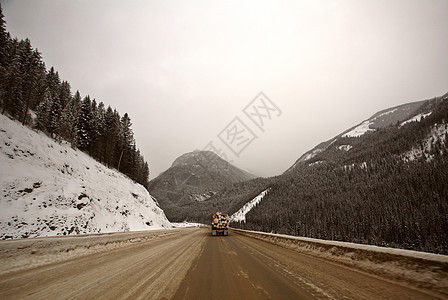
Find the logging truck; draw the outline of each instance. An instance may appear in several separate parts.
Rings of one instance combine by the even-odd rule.
[[[214,214],[213,213],[211,220],[211,232],[212,236],[222,235],[224,236],[228,236],[228,231],[230,220],[228,215],[224,213],[218,212]]]

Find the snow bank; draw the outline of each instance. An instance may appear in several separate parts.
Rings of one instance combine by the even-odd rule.
[[[210,191],[202,194],[190,194],[190,199],[197,202],[202,202],[207,200],[217,193],[214,191]]]
[[[354,147],[350,145],[341,145],[337,147],[339,148],[338,149],[342,151],[348,151]]]
[[[374,120],[384,116],[388,115],[397,111],[399,109],[395,108],[393,109],[392,109],[386,112],[382,113],[373,119]]]
[[[405,125],[409,123],[415,122],[419,122],[423,119],[427,117],[433,113],[431,112],[427,112],[429,113],[422,113],[415,116],[410,119],[405,121],[400,124],[400,127]]]
[[[57,143],[42,133],[37,133],[4,116],[0,116],[0,191],[1,195],[0,206],[0,238],[4,239],[89,233],[119,232],[167,228],[172,227],[165,215],[144,187],[134,182],[122,174],[106,167],[81,151],[72,149],[68,143]]]
[[[368,121],[365,121],[350,131],[342,135],[342,137],[359,137],[368,132],[375,130],[370,128],[370,125],[373,124],[371,121],[367,120]]]
[[[197,227],[201,227],[205,226],[204,224],[192,222],[182,222],[180,223],[171,223],[174,228],[182,228]]]
[[[233,222],[242,222],[240,221],[246,222],[246,214],[255,206],[260,202],[267,193],[270,190],[268,189],[262,192],[257,196],[255,198],[248,202],[239,210],[230,217],[230,221]]]
[[[304,154],[292,167],[293,168],[295,168],[297,164],[297,163],[309,160],[313,158],[318,154],[324,150],[325,149],[315,149],[308,153]]]
[[[448,277],[446,271],[448,268],[448,256],[429,253],[390,248],[335,241],[331,241],[309,238],[236,229],[231,229],[236,233],[248,236],[286,247],[304,254],[322,258],[382,276],[397,280],[402,280],[423,287],[436,290],[444,294],[448,295]]]

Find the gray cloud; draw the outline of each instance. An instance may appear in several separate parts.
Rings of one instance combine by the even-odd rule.
[[[254,1],[2,1],[8,32],[20,38],[30,37],[33,46],[40,50],[48,67],[54,66],[73,88],[131,115],[138,146],[150,164],[152,177],[169,167],[172,161],[182,153],[202,148],[218,134],[260,91],[264,91],[282,110],[283,114],[267,124],[265,132],[255,130],[258,137],[237,159],[228,150],[228,157],[240,167],[265,175],[274,175],[283,172],[303,153],[321,141],[328,139],[384,108],[410,101],[428,98],[447,92],[448,72],[448,20],[445,15],[448,10],[447,1]]]

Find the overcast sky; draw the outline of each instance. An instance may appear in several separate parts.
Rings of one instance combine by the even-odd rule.
[[[13,37],[30,38],[33,47],[42,52],[47,68],[54,66],[63,80],[70,81],[73,92],[77,90],[117,109],[121,114],[130,113],[137,145],[150,165],[151,179],[169,167],[175,158],[186,152],[204,148],[210,142],[237,166],[263,176],[277,175],[286,170],[299,156],[319,143],[329,139],[383,109],[404,103],[439,96],[448,91],[448,0],[326,1],[96,1],[7,1],[1,0],[8,30]],[[217,136],[236,117],[258,137],[236,156]],[[265,118],[263,131],[244,114],[243,109],[262,91],[282,113],[272,111],[271,121]]]

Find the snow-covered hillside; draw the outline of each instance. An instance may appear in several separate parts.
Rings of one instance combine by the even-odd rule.
[[[171,225],[152,197],[143,186],[135,183],[120,173],[106,167],[81,151],[73,149],[65,141],[60,144],[41,133],[37,133],[2,115],[0,119],[0,191],[1,195],[0,206],[0,238],[15,238],[108,232],[146,230],[151,229],[170,228]]]
[[[432,114],[432,112],[429,112],[424,114],[422,113],[421,113],[415,116],[410,119],[405,121],[400,124],[400,127],[413,122],[419,122],[423,119]]]
[[[230,221],[235,222],[246,222],[246,214],[254,207],[259,203],[261,202],[264,196],[268,193],[269,189],[266,190],[262,192],[253,199],[245,204],[243,207],[236,212],[230,217]]]
[[[366,133],[370,131],[372,131],[375,129],[370,128],[370,125],[374,124],[370,121],[368,120],[366,121],[365,121],[353,129],[346,133],[341,136],[344,137],[359,137]]]

